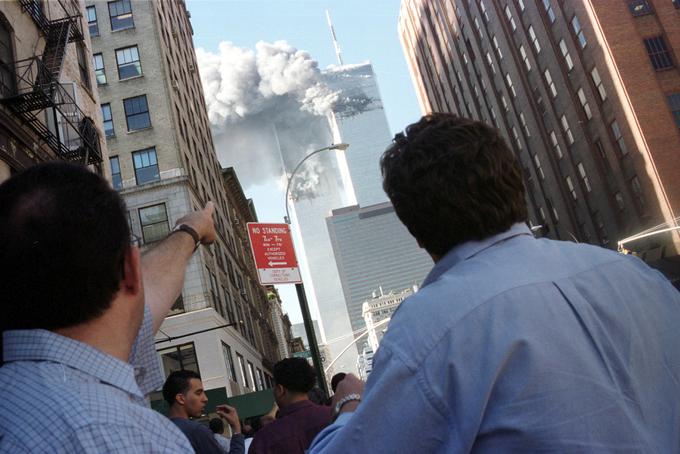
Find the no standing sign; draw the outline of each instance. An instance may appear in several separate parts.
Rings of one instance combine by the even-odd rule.
[[[289,225],[284,223],[271,224],[267,223],[248,223],[247,227],[252,251],[258,273],[259,280],[262,285],[292,283],[302,283],[301,279]]]

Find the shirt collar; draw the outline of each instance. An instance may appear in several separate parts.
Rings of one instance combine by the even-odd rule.
[[[458,263],[470,258],[491,247],[497,244],[518,236],[527,235],[533,237],[532,233],[525,223],[516,223],[507,230],[499,234],[491,236],[479,241],[469,241],[461,244],[454,247],[436,263],[424,281],[421,287],[425,287],[437,279],[448,270]]]
[[[3,333],[3,345],[4,361],[7,363],[15,361],[48,361],[58,363],[75,369],[92,376],[102,382],[113,386],[138,397],[144,397],[135,379],[135,370],[131,365],[86,344],[50,331],[39,329],[31,330],[11,330]]]
[[[278,413],[277,418],[281,418],[286,416],[299,410],[314,405],[314,403],[309,400],[303,400],[291,404],[284,407],[280,409]]]

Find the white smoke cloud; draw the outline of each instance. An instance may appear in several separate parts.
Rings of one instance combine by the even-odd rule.
[[[307,154],[315,149],[329,145],[332,140],[326,116],[338,99],[338,93],[328,88],[323,82],[318,65],[307,52],[298,50],[284,41],[271,43],[258,42],[254,50],[240,48],[228,42],[221,42],[217,55],[199,48],[196,53],[217,153],[223,166],[234,166],[245,187],[283,177],[284,167],[290,170]],[[293,195],[313,194],[321,166],[304,165],[293,183]]]

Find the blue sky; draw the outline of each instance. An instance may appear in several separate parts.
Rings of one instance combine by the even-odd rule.
[[[187,7],[191,14],[195,46],[216,53],[220,42],[229,41],[240,47],[253,49],[257,42],[284,40],[298,49],[307,51],[318,62],[320,69],[337,62],[325,14],[326,9],[330,11],[342,52],[344,63],[349,64],[368,60],[373,63],[389,125],[393,133],[401,130],[408,124],[417,120],[421,114],[397,33],[397,23],[400,1],[396,0],[187,0]],[[283,194],[275,193],[275,185],[273,181],[269,186],[246,189],[246,195],[254,199],[260,222],[281,222],[284,210]],[[284,308],[289,314],[293,323],[302,322],[293,285],[279,287],[284,303]],[[313,318],[317,311],[312,307]]]

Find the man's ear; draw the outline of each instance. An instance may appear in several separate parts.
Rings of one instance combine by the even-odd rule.
[[[186,402],[184,394],[180,393],[177,393],[175,397],[175,403],[176,403],[183,406]]]
[[[137,295],[141,290],[142,283],[141,268],[141,255],[138,247],[134,246],[130,246],[125,254],[124,265],[124,275],[121,281],[120,289],[129,295]]]

